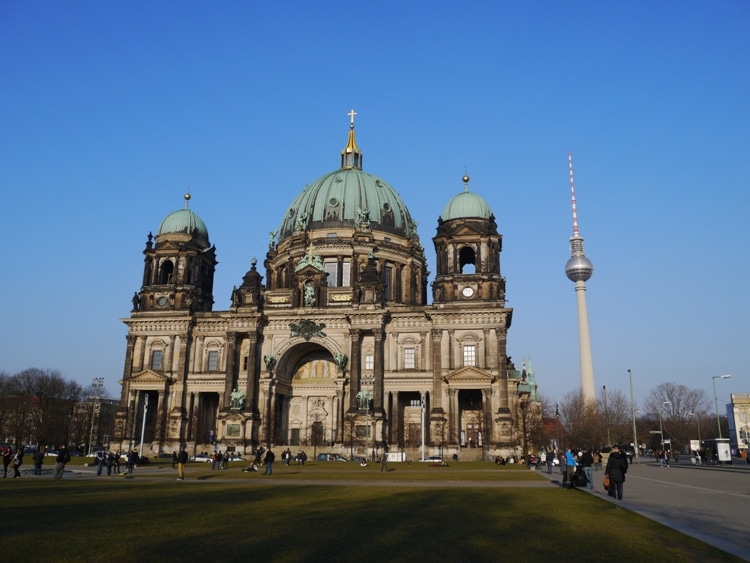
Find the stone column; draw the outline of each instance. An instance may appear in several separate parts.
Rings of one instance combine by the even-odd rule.
[[[361,332],[358,330],[350,330],[351,347],[350,376],[351,382],[349,396],[349,412],[354,413],[358,412],[357,394],[361,389]]]
[[[458,390],[453,388],[448,389],[449,401],[450,404],[449,409],[449,440],[451,444],[460,444],[459,427]]]
[[[385,416],[384,405],[384,342],[385,334],[382,329],[378,329],[373,332],[375,342],[374,351],[374,371],[373,400],[373,410],[376,416],[378,415]]]
[[[123,373],[123,382],[121,390],[121,397],[120,402],[122,406],[126,406],[126,403],[129,386],[129,380],[132,374],[134,346],[137,338],[129,333],[126,337],[127,344],[126,351],[126,355]]]
[[[234,332],[227,333],[225,349],[226,359],[226,364],[223,400],[223,410],[228,410],[231,404],[231,394],[234,386],[235,380],[236,347],[237,337],[237,333]]]
[[[248,346],[247,378],[245,392],[246,400],[245,409],[254,414],[258,412],[257,401],[258,358],[258,336],[256,332],[252,332],[245,335],[248,341]]]
[[[166,399],[167,395],[166,384],[165,385],[165,389],[158,391],[157,397],[155,429],[155,440],[158,442],[157,451],[160,452],[164,444],[166,432],[166,427],[168,404]]]
[[[267,427],[266,431],[267,443],[269,448],[275,444],[275,432],[276,410],[276,382],[274,381],[269,385],[267,407]]]
[[[505,413],[510,416],[508,393],[507,374],[508,367],[507,362],[507,333],[505,328],[497,328],[498,359],[499,391],[499,407],[498,412]]]
[[[433,399],[432,404],[432,414],[440,414],[443,412],[442,403],[443,390],[442,373],[442,330],[436,329],[431,331],[432,341],[432,360],[433,382],[432,395]]]
[[[332,425],[333,423],[334,432],[333,441],[339,443],[343,443],[343,398],[344,394],[343,390],[337,389],[334,396],[331,398],[333,406],[332,410],[333,416]]]
[[[450,370],[454,370],[463,366],[456,364],[456,343],[454,337],[455,330],[448,330],[448,355],[447,364]]]

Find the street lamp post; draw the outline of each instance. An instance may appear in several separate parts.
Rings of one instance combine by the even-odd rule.
[[[633,390],[632,374],[630,369],[628,369],[630,384],[631,405],[632,417],[633,431],[633,435],[635,455],[636,462],[638,461],[639,455],[639,450],[637,438],[636,423],[636,412],[634,399]]]
[[[602,392],[604,405],[605,415],[605,419],[607,434],[607,444],[610,445],[612,444],[610,436],[610,432],[609,419],[607,401],[606,390],[606,386],[602,386]]]
[[[713,389],[714,393],[716,411],[717,419],[717,423],[719,434],[719,439],[723,439],[722,438],[719,409],[718,406],[718,401],[715,382],[716,382],[716,379],[727,379],[732,377],[728,374],[717,376],[712,376]]]
[[[658,411],[660,426],[660,435],[662,451],[664,448],[664,446],[663,427],[661,409],[664,408],[664,405],[671,404],[671,401],[662,401],[662,405],[660,409]]]

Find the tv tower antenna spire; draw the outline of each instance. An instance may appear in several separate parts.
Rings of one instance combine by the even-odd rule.
[[[571,256],[565,267],[565,272],[568,278],[575,283],[575,288],[577,299],[578,320],[581,387],[583,395],[586,400],[596,400],[594,381],[593,368],[586,301],[586,287],[585,283],[593,273],[593,263],[585,256],[583,248],[583,239],[580,235],[578,226],[572,158],[572,154],[568,152],[569,174],[571,193],[571,201],[573,221],[573,234],[570,239],[570,246]]]

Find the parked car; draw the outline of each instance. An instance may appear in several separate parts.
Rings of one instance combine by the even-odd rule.
[[[212,462],[212,454],[198,454],[190,458],[190,461],[197,462]],[[245,461],[239,454],[233,453],[224,454],[226,459],[227,457],[229,461]]]
[[[342,455],[335,453],[320,453],[316,456],[318,461],[341,461],[345,462],[349,460]]]
[[[444,461],[442,457],[440,456],[429,456],[424,459],[424,460],[420,459],[419,461],[421,461],[433,463],[443,463]]]

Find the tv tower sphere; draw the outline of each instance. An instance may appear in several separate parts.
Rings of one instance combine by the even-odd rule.
[[[589,280],[593,273],[593,264],[586,256],[581,254],[572,256],[567,262],[565,268],[565,272],[568,278],[573,282],[582,281],[584,282]]]

